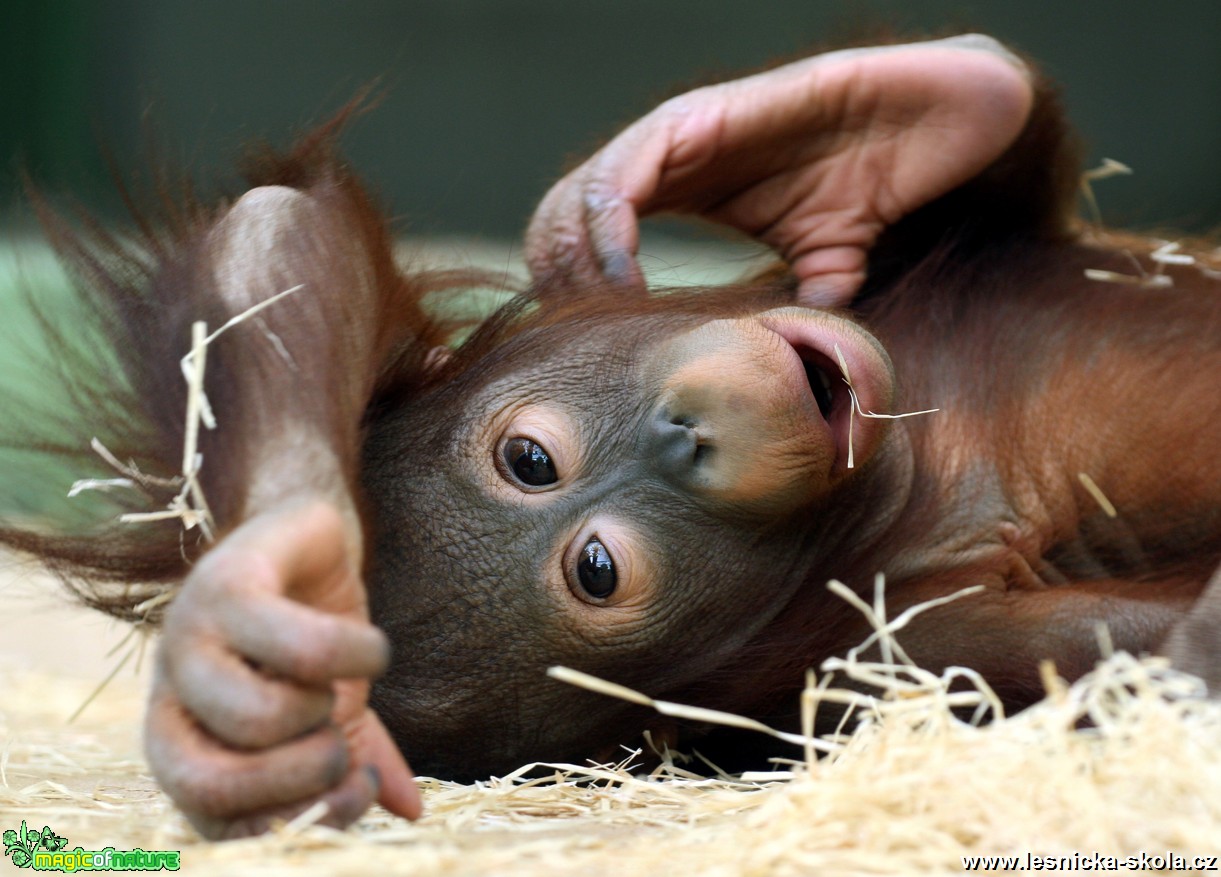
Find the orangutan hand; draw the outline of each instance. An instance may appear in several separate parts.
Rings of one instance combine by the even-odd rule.
[[[554,186],[539,205],[526,234],[526,257],[534,278],[639,285],[642,281],[636,260],[639,217],[661,212],[693,214],[740,230],[775,248],[796,274],[803,304],[845,305],[864,279],[867,252],[885,227],[978,174],[1016,140],[1030,111],[1034,95],[1026,65],[990,37],[968,35],[930,42],[831,52],[742,79],[698,89],[667,101],[630,126]]]
[[[397,814],[415,818],[422,808],[411,772],[379,719],[366,704],[370,680],[384,671],[390,652],[384,635],[369,622],[364,587],[359,574],[359,537],[329,501],[294,502],[250,517],[200,560],[166,615],[146,724],[145,749],[157,780],[192,823],[206,837],[219,838],[261,833],[276,819],[288,819],[321,800],[329,807],[321,823],[341,827],[356,819],[376,800]]]

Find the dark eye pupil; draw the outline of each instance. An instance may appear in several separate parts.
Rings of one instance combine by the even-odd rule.
[[[522,438],[513,438],[506,443],[504,454],[506,462],[519,480],[525,484],[532,486],[542,486],[556,483],[557,477],[554,466],[547,452],[535,442]]]
[[[616,587],[617,579],[612,559],[603,544],[596,539],[592,539],[584,548],[577,566],[577,577],[582,588],[592,597],[599,599],[605,599],[613,593]]]

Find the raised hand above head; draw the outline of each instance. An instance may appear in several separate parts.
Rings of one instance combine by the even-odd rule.
[[[694,90],[667,101],[631,125],[553,187],[538,207],[527,232],[526,257],[536,279],[558,276],[582,282],[612,281],[637,286],[642,280],[636,260],[640,217],[665,212],[694,215],[735,228],[773,247],[788,262],[800,282],[800,298],[805,304],[845,305],[863,281],[868,250],[885,227],[978,174],[1014,141],[1026,121],[1034,97],[1029,73],[1023,62],[990,37],[971,34],[937,41],[830,52],[741,79]]]

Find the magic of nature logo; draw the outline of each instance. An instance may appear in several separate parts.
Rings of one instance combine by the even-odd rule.
[[[123,850],[107,847],[101,850],[86,850],[79,846],[67,850],[68,838],[57,835],[47,824],[40,830],[28,826],[23,819],[19,829],[3,830],[2,838],[5,854],[16,867],[44,871],[74,872],[79,871],[152,871],[167,870],[176,871],[180,869],[181,852],[162,850],[146,851],[141,849]]]

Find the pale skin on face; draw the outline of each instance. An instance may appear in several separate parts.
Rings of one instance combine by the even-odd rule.
[[[886,399],[891,391],[890,368],[876,341],[852,321],[833,315],[789,306],[742,318],[711,320],[668,338],[641,358],[628,382],[642,395],[642,410],[619,422],[602,422],[592,435],[581,429],[588,417],[559,403],[532,382],[493,385],[484,394],[497,404],[462,445],[461,455],[487,498],[544,515],[548,507],[577,499],[587,480],[673,478],[684,488],[724,506],[772,515],[810,503],[843,476],[842,422],[832,426],[819,406],[797,346],[830,367],[833,349],[847,350],[844,362],[853,361],[859,390],[870,401]],[[542,568],[559,606],[588,619],[590,636],[621,623],[635,623],[649,605],[657,572],[647,560],[658,551],[632,521],[619,519],[609,508],[560,531]],[[574,571],[581,549],[595,539],[607,549],[619,580],[613,594],[601,600],[583,592]],[[544,461],[550,475],[540,483],[525,483],[514,471],[514,460],[526,447]],[[877,443],[862,429],[859,460],[866,463]],[[664,423],[663,433],[685,432],[677,451],[654,431]],[[600,456],[624,454],[620,464],[599,473]],[[838,414],[846,414],[846,390],[838,389]],[[618,611],[587,613],[587,605]],[[504,403],[516,392],[526,397]]]
[[[488,417],[484,428],[477,430],[464,456],[476,482],[489,497],[515,506],[533,507],[541,512],[550,504],[562,501],[572,485],[585,477],[590,463],[577,417],[571,411],[548,402],[524,400],[499,409]],[[649,606],[656,574],[644,547],[648,541],[631,523],[603,514],[590,518],[559,538],[543,563],[544,578],[560,607],[575,614],[591,635],[596,637],[605,627],[638,622]],[[582,548],[595,539],[602,543],[612,558],[617,580],[614,592],[605,599],[597,599],[582,591],[574,571]],[[543,452],[556,474],[556,481],[545,485],[526,485],[514,476],[506,456],[506,447],[515,439],[526,439]]]
[[[802,494],[820,489],[835,459],[835,447],[799,368],[787,361],[791,352],[781,339],[752,319],[715,321],[677,339],[667,353],[687,360],[663,382],[659,395],[674,417],[687,418],[709,454],[697,490],[714,493],[729,505],[746,505],[762,501],[773,505],[781,499],[775,493],[778,484],[802,487]],[[768,466],[742,465],[742,459],[767,459]],[[798,503],[807,497],[796,495],[787,499]]]
[[[714,320],[665,343],[646,371],[646,381],[660,382],[657,391],[665,404],[705,422],[697,430],[711,446],[708,486],[731,503],[748,503],[757,498],[772,507],[782,499],[774,491],[780,481],[802,488],[785,499],[799,504],[849,474],[849,445],[854,452],[854,465],[862,465],[876,449],[885,430],[878,420],[854,417],[848,397],[848,376],[863,410],[887,411],[894,384],[891,365],[879,342],[854,322],[835,314],[798,307],[782,307],[744,318]],[[820,412],[812,391],[808,363],[823,373],[833,398],[831,411]],[[748,456],[772,460],[773,473],[737,464]],[[718,467],[717,444],[727,453],[720,455],[726,466]]]
[[[460,455],[473,480],[490,500],[541,515],[578,501],[587,487],[659,477],[656,466],[675,467],[683,487],[732,507],[768,510],[803,504],[826,488],[838,450],[818,408],[799,359],[790,344],[755,316],[737,319],[713,320],[681,332],[648,352],[625,381],[643,395],[643,413],[632,405],[623,421],[602,422],[590,433],[588,411],[558,403],[534,381],[494,384],[480,395],[496,406],[474,421],[482,423],[459,443]],[[650,561],[659,550],[633,520],[619,518],[613,505],[559,527],[542,566],[542,577],[562,611],[573,613],[575,629],[596,640],[619,627],[640,625],[655,596],[658,571]],[[658,417],[685,424],[697,438],[685,450],[705,450],[691,469],[678,458],[665,465],[653,457],[653,423]],[[617,582],[613,592],[602,599],[583,590],[575,572],[583,548],[597,539],[612,560]],[[543,460],[546,477],[534,484],[532,464],[526,464],[525,481],[514,472],[514,459],[525,451]],[[776,315],[820,323],[833,319],[803,310]],[[837,319],[840,337],[860,333],[846,321]],[[603,470],[605,455],[620,461]]]

